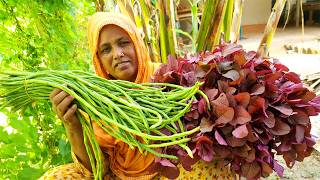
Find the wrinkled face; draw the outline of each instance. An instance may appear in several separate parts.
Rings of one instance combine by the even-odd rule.
[[[125,80],[134,82],[137,76],[138,68],[138,63],[134,45],[131,39],[127,33],[123,29],[118,26],[112,25],[107,25],[101,30],[98,43],[98,56],[101,62],[103,67],[113,78],[121,80]]]

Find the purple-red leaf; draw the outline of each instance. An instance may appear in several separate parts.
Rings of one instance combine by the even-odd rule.
[[[283,177],[284,169],[276,160],[273,160],[273,168],[279,177]]]
[[[245,108],[241,106],[237,106],[235,109],[235,115],[234,119],[229,123],[233,125],[240,124],[244,124],[250,121],[251,121],[251,116]]]
[[[241,92],[243,93],[238,93],[238,94],[234,96],[235,100],[237,101],[239,105],[245,107],[243,108],[247,108],[248,105],[250,101],[250,94],[247,92]]]
[[[215,123],[216,124],[225,124],[231,121],[232,121],[232,120],[234,116],[234,110],[233,108],[221,105],[222,106],[215,106],[215,111],[218,118]]]
[[[260,174],[261,168],[259,164],[255,161],[252,163],[246,163],[241,166],[241,171],[243,176],[249,179],[251,179],[255,178]]]
[[[215,131],[215,138],[220,145],[226,145],[224,146],[228,145],[224,139],[223,138],[218,131]]]
[[[275,109],[279,111],[283,114],[289,116],[293,114],[293,111],[291,107],[285,104],[278,106],[269,105],[269,106],[274,108]]]
[[[205,90],[205,94],[207,95],[209,100],[212,101],[213,101],[218,94],[219,93],[218,89],[207,89],[209,90]]]
[[[203,117],[201,120],[200,125],[200,131],[203,133],[207,132],[211,132],[213,128],[214,124],[211,120]]]
[[[301,126],[302,125],[297,125],[296,128],[296,135],[295,133],[297,143],[302,143],[304,139],[305,135],[305,127]]]
[[[212,105],[220,105],[229,106],[229,103],[225,93],[221,93],[218,98],[212,101],[211,102]]]
[[[268,117],[262,117],[262,120],[265,125],[270,128],[273,128],[275,125],[275,118],[273,113],[269,111],[266,111],[266,115],[267,113]]]
[[[264,93],[265,91],[265,86],[261,84],[256,84],[256,86],[255,84],[251,90],[251,94],[249,94],[253,96],[254,95],[260,95]]]
[[[231,70],[226,73],[222,75],[225,77],[231,79],[234,81],[238,80],[240,77],[240,75],[238,71],[234,70]]]
[[[309,117],[303,110],[295,109],[296,114],[294,114],[290,116],[289,115],[289,120],[292,120],[294,123],[302,125],[306,125],[305,126],[309,124],[310,123],[310,119]]]
[[[289,125],[288,124],[283,122],[279,119],[277,119],[275,124],[274,128],[270,129],[270,132],[275,135],[279,136],[288,134],[289,133],[291,129]]]
[[[205,136],[200,136],[202,137],[199,137],[197,142],[196,149],[198,152],[199,157],[203,160],[207,162],[210,162],[213,158],[214,153],[213,148],[213,142],[209,137]]]
[[[242,125],[236,128],[232,133],[234,137],[239,138],[243,138],[247,136],[248,134],[248,130],[245,124],[243,125]]]
[[[297,74],[293,72],[289,72],[285,74],[284,73],[284,78],[286,78],[288,80],[298,84],[299,83],[301,83],[301,81],[298,74]]]
[[[266,110],[266,106],[265,99],[257,96],[252,96],[254,97],[251,97],[249,106],[248,107],[248,111],[251,115],[252,114],[260,110],[262,110],[266,117],[267,117],[267,115],[265,111]]]
[[[234,44],[230,44],[226,45],[226,46],[222,48],[222,56],[225,57],[231,54],[235,53],[239,51],[243,51],[242,47],[240,46],[242,45]]]
[[[200,114],[202,114],[206,111],[207,107],[207,106],[206,102],[204,98],[203,98],[199,101],[198,106],[198,110]]]

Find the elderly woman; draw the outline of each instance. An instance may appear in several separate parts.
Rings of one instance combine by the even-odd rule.
[[[89,48],[91,52],[95,69],[97,75],[109,79],[116,79],[125,80],[137,83],[141,83],[149,81],[157,65],[151,62],[146,48],[133,22],[128,18],[123,15],[103,12],[98,12],[89,19],[88,32],[88,36]],[[65,92],[59,89],[55,89],[50,96],[54,109],[58,116],[63,121],[71,146],[74,163],[60,166],[49,171],[40,178],[43,179],[60,178],[87,179],[92,179],[91,167],[89,159],[83,140],[82,128],[79,120],[75,114],[77,107],[72,102],[74,98]],[[105,179],[137,179],[141,180],[148,179],[162,179],[155,174],[149,173],[148,169],[153,163],[155,158],[153,154],[142,155],[137,149],[130,149],[127,144],[108,135],[97,125],[93,123],[95,136],[104,154]],[[207,165],[201,162],[195,165],[192,172],[186,172],[181,167],[181,173],[178,179],[218,179],[232,179],[233,175],[228,168],[218,169],[213,165]]]

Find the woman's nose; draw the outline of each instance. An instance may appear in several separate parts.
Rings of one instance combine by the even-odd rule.
[[[114,59],[118,59],[124,56],[124,53],[122,48],[115,48],[113,54]]]

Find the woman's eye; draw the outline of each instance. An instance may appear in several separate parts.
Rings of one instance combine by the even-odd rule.
[[[111,48],[109,47],[105,47],[107,48],[103,48],[102,52],[105,53],[109,53],[111,50]]]
[[[130,41],[121,41],[120,44],[121,46],[125,46],[131,43]]]

